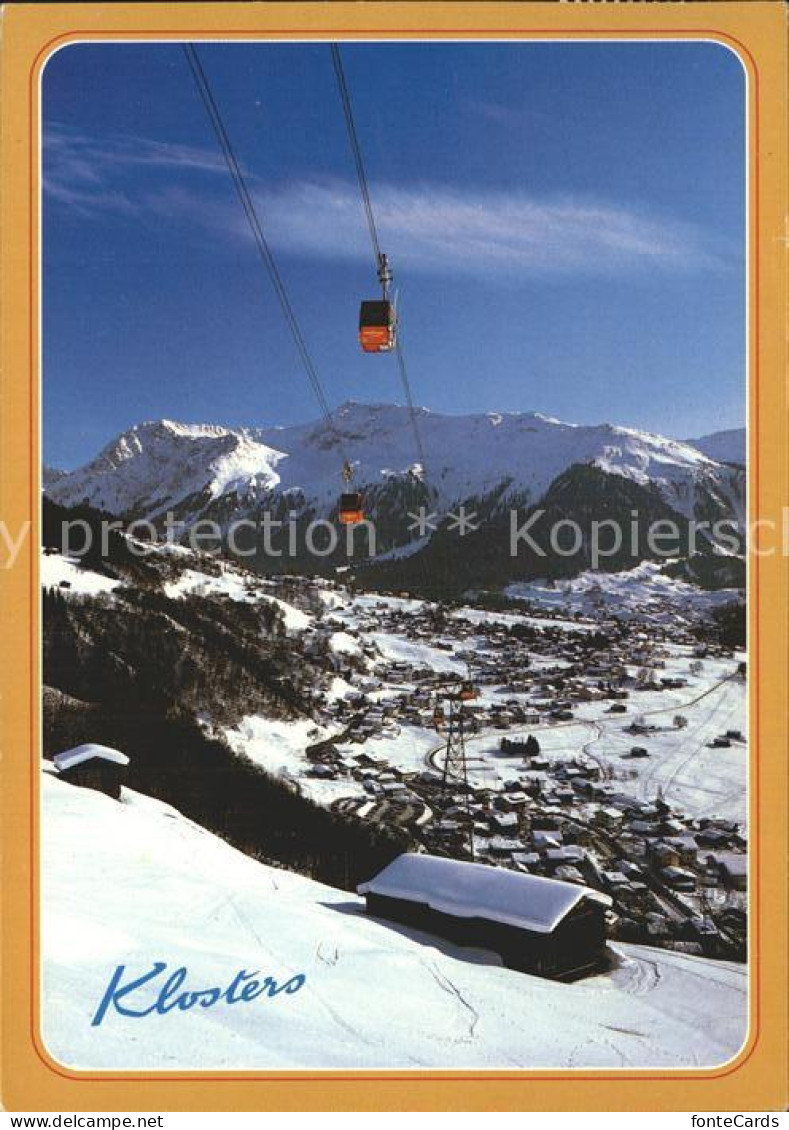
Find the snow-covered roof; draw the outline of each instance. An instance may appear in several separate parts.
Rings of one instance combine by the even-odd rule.
[[[550,933],[579,902],[586,898],[611,907],[612,901],[608,896],[586,887],[496,867],[416,853],[403,853],[378,875],[356,888],[359,894],[369,893],[424,903],[437,911],[459,917],[478,917],[543,933]]]
[[[748,858],[746,854],[724,851],[713,852],[708,854],[708,859],[711,858],[721,868],[725,868],[730,874],[734,875],[747,876],[748,870]]]
[[[113,748],[95,743],[86,743],[55,755],[54,762],[59,771],[67,770],[85,761],[95,758],[116,763],[120,765],[129,765],[129,758],[125,754]]]

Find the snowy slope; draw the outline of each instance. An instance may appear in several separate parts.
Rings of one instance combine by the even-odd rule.
[[[143,1069],[210,1068],[638,1067],[715,1066],[734,1056],[744,1040],[746,1023],[746,968],[637,946],[619,946],[620,962],[615,971],[568,986],[503,970],[489,953],[459,950],[428,936],[365,917],[359,898],[253,861],[162,804],[125,789],[122,803],[43,775],[43,1035],[50,1053],[70,1067]],[[279,984],[301,972],[307,980],[295,994],[131,1018],[110,1010],[99,1027],[90,1024],[116,966],[125,965],[124,977],[143,977],[157,961],[166,963],[165,976],[183,965],[188,971],[184,990],[227,986],[239,970],[274,977]],[[141,1010],[157,995],[148,987],[124,1000]]]
[[[745,466],[747,454],[747,437],[745,428],[736,428],[712,433],[698,438],[685,441],[688,445],[696,448],[711,459],[721,462],[731,462]]]
[[[610,425],[578,426],[533,413],[451,416],[418,409],[419,428],[429,464],[423,469],[417,461],[408,410],[394,405],[347,403],[334,414],[340,440],[322,423],[276,428],[234,430],[218,426],[178,424],[168,421],[142,424],[122,434],[88,464],[52,484],[48,493],[64,506],[85,502],[110,512],[149,517],[179,507],[192,517],[224,495],[251,505],[282,491],[299,492],[325,514],[337,501],[343,450],[354,464],[357,484],[381,488],[414,473],[436,494],[436,507],[441,511],[464,499],[484,497],[504,485],[505,495],[537,502],[557,476],[573,464],[586,463],[644,485],[655,484],[669,505],[691,517],[698,487],[738,507],[738,488],[732,472],[690,445],[654,434]]]
[[[65,586],[73,592],[85,595],[93,595],[112,592],[121,583],[82,566],[79,559],[59,554],[42,554],[40,561],[40,577],[42,588],[52,588]]]
[[[286,629],[293,631],[302,631],[312,625],[312,617],[290,604],[263,591],[260,582],[256,583],[249,575],[223,561],[218,563],[220,571],[218,575],[211,575],[186,567],[176,579],[163,585],[164,594],[172,599],[194,594],[202,596],[218,595],[242,603],[255,603],[264,602],[274,604],[282,613]]]
[[[744,682],[731,676],[737,665],[730,660],[707,659],[699,675],[688,675],[691,648],[674,646],[666,667],[669,674],[687,676],[688,686],[672,691],[643,691],[631,700],[631,712],[641,714],[655,729],[637,740],[627,731],[624,717],[609,714],[601,703],[579,704],[572,722],[511,729],[512,736],[536,735],[543,755],[552,760],[589,757],[599,765],[607,779],[631,795],[651,804],[661,790],[666,802],[690,818],[715,817],[732,820],[746,827],[748,802],[747,781],[748,752],[746,742],[733,742],[730,748],[710,748],[710,742],[728,729],[744,729],[748,693]],[[498,736],[484,735],[467,740],[474,757],[473,780],[488,787],[500,787],[501,780],[512,774],[512,763],[502,762],[498,748]],[[636,742],[649,750],[649,758],[628,761],[625,756]],[[680,731],[671,724],[676,713],[684,714],[688,725]],[[393,754],[392,764],[399,764]]]

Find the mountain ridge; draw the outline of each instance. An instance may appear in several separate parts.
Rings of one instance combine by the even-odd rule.
[[[422,479],[448,502],[459,500],[465,490],[478,494],[480,484],[509,478],[536,496],[572,463],[591,463],[643,483],[650,480],[668,484],[694,472],[710,471],[718,462],[689,443],[615,424],[577,425],[538,413],[489,413],[452,416],[417,408],[428,464],[421,470],[407,410],[397,405],[345,403],[334,413],[335,431],[320,422],[281,426],[235,428],[217,424],[191,424],[165,419],[137,424],[116,436],[88,464],[62,475],[54,485],[53,496],[59,503],[100,505],[100,476],[125,468],[129,483],[115,497],[108,491],[106,509],[151,518],[156,512],[140,513],[139,486],[148,487],[143,493],[156,498],[169,460],[181,474],[168,491],[171,501],[180,501],[190,488],[208,486],[214,496],[248,486],[302,490],[316,497],[335,494],[344,451],[354,467],[356,482],[365,487],[410,474]],[[183,472],[196,471],[201,477],[193,484]],[[144,474],[146,457],[150,465],[148,482]]]
[[[715,431],[694,439],[684,441],[689,445],[695,447],[710,458],[720,462],[730,462],[745,466],[747,455],[747,431],[745,427]]]
[[[412,523],[423,506],[435,526],[404,571],[418,574],[442,539],[435,540],[461,506],[478,517],[482,530],[505,537],[512,511],[527,512],[549,498],[554,519],[580,514],[587,523],[596,515],[629,524],[632,509],[677,519],[684,528],[692,520],[744,522],[745,510],[745,469],[717,461],[688,443],[617,424],[577,425],[537,413],[490,413],[452,416],[417,408],[416,417],[426,458],[424,467],[418,457],[410,410],[397,405],[345,403],[336,410],[332,429],[320,420],[297,425],[245,428],[168,420],[146,421],[122,432],[84,466],[49,483],[47,493],[55,502],[68,507],[87,505],[129,521],[142,519],[161,525],[169,512],[188,529],[202,519],[213,519],[223,531],[233,522],[270,512],[277,521],[336,521],[339,495],[344,488],[341,470],[346,456],[355,470],[351,489],[363,493],[365,513],[375,522],[379,552],[413,546],[419,536]],[[555,485],[569,474],[575,489],[560,491],[561,505],[557,506]],[[576,567],[589,567],[588,555]]]

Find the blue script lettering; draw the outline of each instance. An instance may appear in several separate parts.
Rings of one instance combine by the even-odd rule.
[[[260,980],[260,971],[239,970],[226,988],[213,986],[197,989],[182,989],[189,973],[183,965],[171,972],[164,982],[153,987],[159,989],[156,998],[148,1007],[134,1007],[134,1000],[126,1000],[159,979],[168,967],[166,962],[156,961],[148,973],[124,982],[125,965],[117,966],[109,982],[91,1023],[94,1027],[100,1025],[111,1008],[121,1016],[137,1019],[154,1014],[164,1015],[174,1010],[187,1011],[195,1007],[210,1008],[222,1001],[228,1004],[248,1003],[263,995],[272,998],[282,993],[291,995],[299,990],[306,982],[306,975],[299,972],[280,984],[270,975]]]

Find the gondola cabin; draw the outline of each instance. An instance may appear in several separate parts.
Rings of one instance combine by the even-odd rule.
[[[364,520],[362,497],[361,493],[355,492],[350,492],[341,494],[339,509],[339,519],[342,524],[351,525],[359,523]]]
[[[370,353],[386,352],[392,350],[395,344],[396,322],[396,314],[394,304],[387,300],[371,300],[362,302],[360,311],[359,324],[359,340],[363,351]]]

